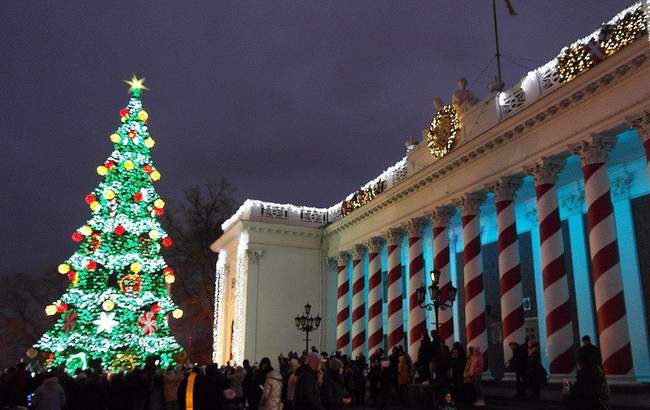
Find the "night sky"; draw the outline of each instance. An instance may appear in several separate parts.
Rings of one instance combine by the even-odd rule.
[[[70,256],[76,248],[69,235],[91,216],[83,197],[100,182],[94,169],[108,157],[113,147],[107,137],[119,126],[118,110],[128,102],[126,80],[133,72],[146,77],[145,109],[150,113],[150,130],[157,143],[151,155],[163,175],[156,188],[163,198],[179,201],[184,188],[224,177],[237,187],[237,199],[251,198],[316,206],[330,206],[402,157],[406,136],[418,137],[433,113],[431,102],[438,95],[448,102],[458,77],[466,77],[475,93],[483,97],[496,65],[485,68],[494,53],[490,0],[402,1],[168,1],[45,1],[1,0],[0,5],[0,141],[2,186],[0,274],[38,270],[56,264]],[[529,70],[554,57],[562,47],[587,34],[628,5],[628,1],[559,0],[549,1],[511,0],[519,16],[508,17],[503,2],[498,0],[502,53],[511,57],[503,62],[504,80],[513,85]]]

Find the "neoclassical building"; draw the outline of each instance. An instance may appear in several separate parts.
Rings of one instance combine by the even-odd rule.
[[[650,381],[650,134],[650,44],[648,36],[648,4],[642,1],[623,11],[590,35],[562,49],[556,58],[525,75],[514,87],[477,101],[461,81],[449,105],[437,99],[435,113],[420,142],[410,142],[405,157],[330,209],[247,200],[223,226],[224,233],[210,248],[219,253],[215,289],[214,360],[218,362],[250,360],[304,348],[304,335],[296,330],[293,319],[308,301],[324,320],[310,343],[328,351],[340,350],[354,356],[401,345],[415,358],[423,333],[433,328],[433,314],[419,306],[415,289],[430,282],[429,271],[439,270],[441,292],[446,295],[451,284],[459,290],[452,308],[440,312],[438,332],[448,345],[457,340],[487,352],[492,373],[501,374],[510,355],[509,342],[531,337],[540,342],[544,365],[554,377],[575,371],[575,352],[581,335],[590,335],[602,352],[605,371],[612,378]]]

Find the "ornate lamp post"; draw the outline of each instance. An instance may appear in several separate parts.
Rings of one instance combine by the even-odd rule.
[[[318,315],[314,317],[310,314],[311,309],[311,305],[308,303],[304,306],[305,314],[294,317],[296,328],[300,331],[305,333],[306,351],[309,352],[309,333],[318,329],[319,326],[322,319]]]
[[[426,289],[424,284],[416,290],[417,301],[418,301],[420,307],[429,310],[434,310],[435,318],[434,324],[437,331],[439,326],[438,318],[439,310],[445,310],[452,307],[457,294],[457,290],[451,283],[446,294],[442,294],[439,285],[439,281],[441,272],[435,269],[430,272],[432,284],[428,287],[431,303],[425,304]]]

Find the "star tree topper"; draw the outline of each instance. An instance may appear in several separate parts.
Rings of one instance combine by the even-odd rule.
[[[133,74],[131,79],[129,80],[124,80],[124,82],[130,86],[129,88],[129,92],[134,95],[138,95],[140,94],[142,90],[149,90],[144,84],[145,78],[138,79],[136,75],[134,74]]]

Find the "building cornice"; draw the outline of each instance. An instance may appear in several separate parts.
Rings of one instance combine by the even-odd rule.
[[[648,42],[641,39],[562,87],[558,88],[547,96],[538,100],[521,111],[503,120],[487,131],[457,148],[444,158],[429,165],[380,195],[372,202],[329,225],[325,229],[326,236],[336,234],[357,224],[376,213],[407,198],[416,192],[432,184],[461,169],[463,165],[492,153],[506,144],[510,144],[535,130],[564,115],[571,113],[588,101],[612,88],[617,84],[630,78],[640,71],[649,69],[650,47]],[[624,123],[626,118],[620,115],[628,106],[610,115],[611,128]],[[567,137],[567,143],[572,139],[577,140],[596,130],[586,129]],[[540,155],[552,155],[567,151],[567,146],[557,146]],[[646,95],[639,101],[634,102],[633,106],[648,105],[647,100],[650,96]],[[600,122],[599,127],[607,125]]]

